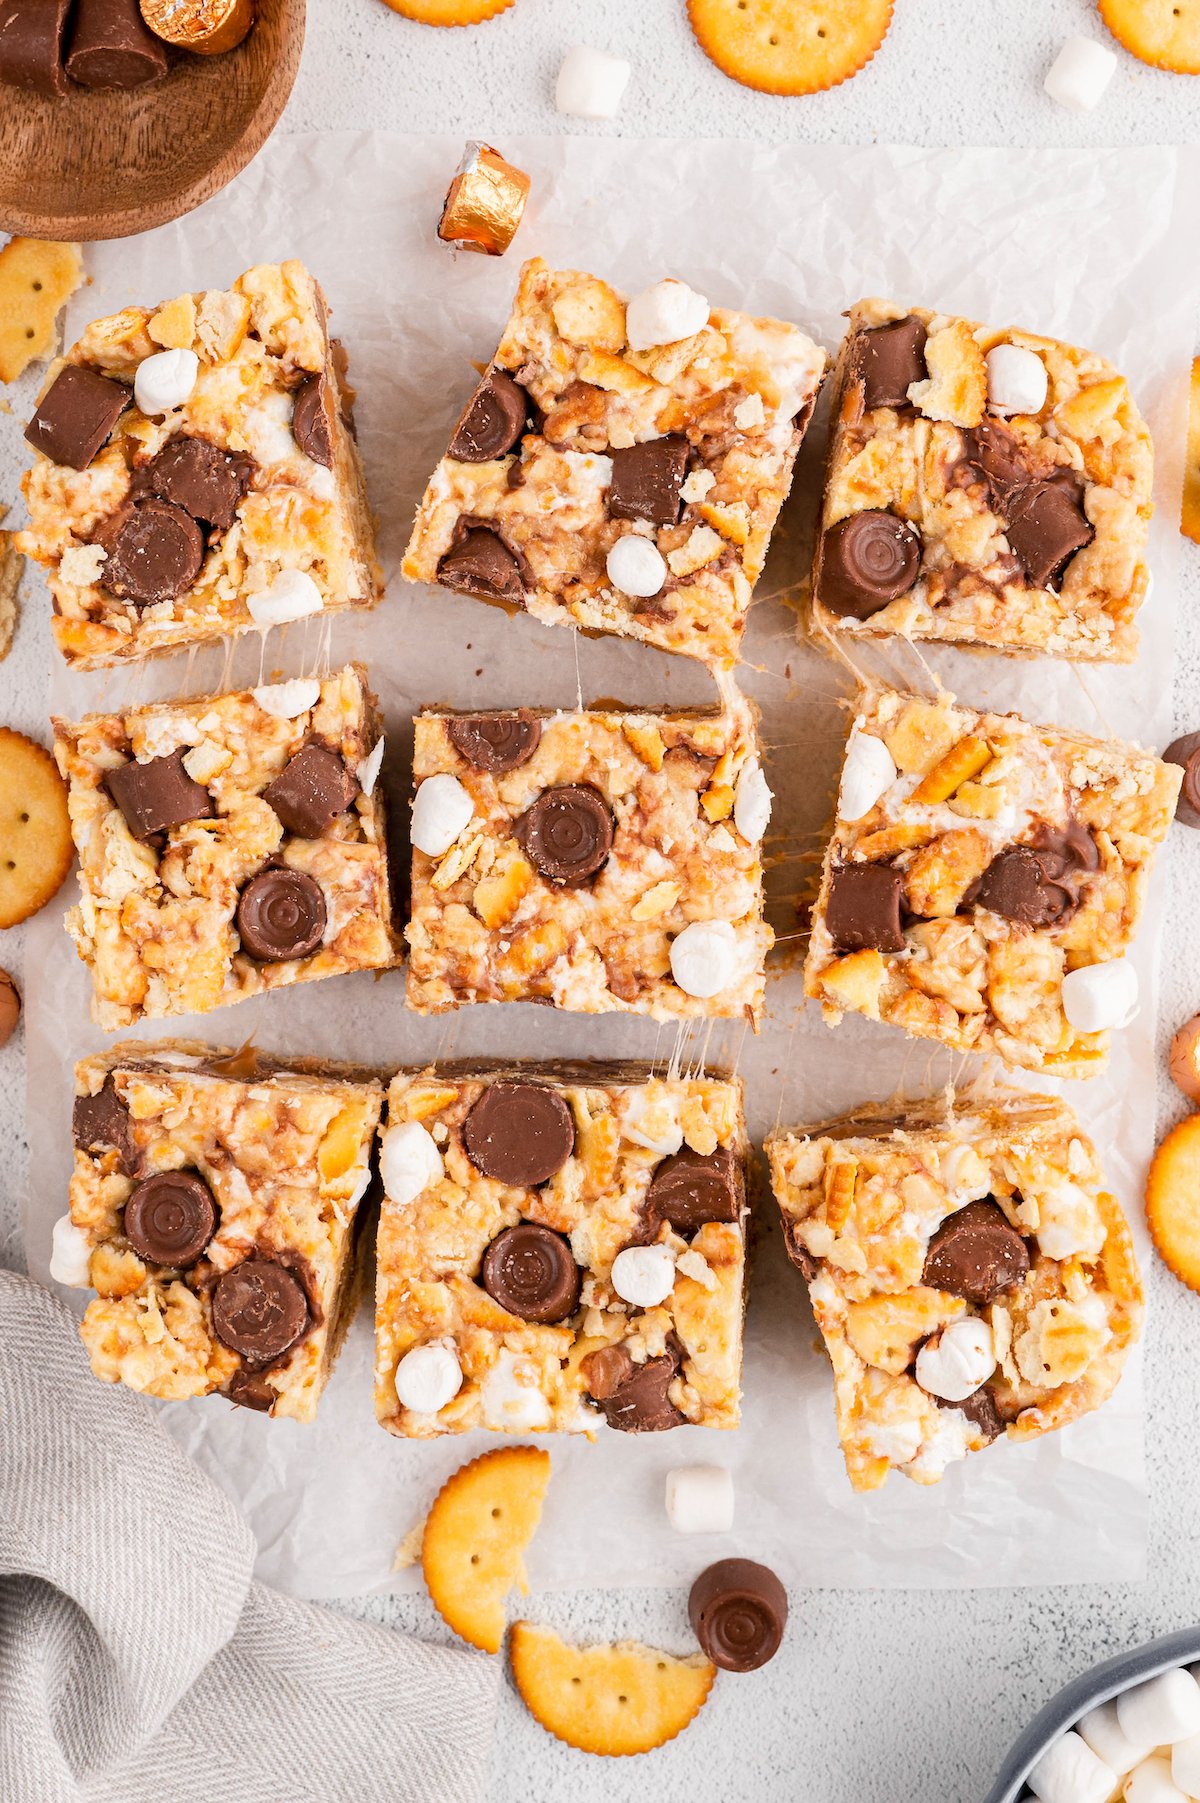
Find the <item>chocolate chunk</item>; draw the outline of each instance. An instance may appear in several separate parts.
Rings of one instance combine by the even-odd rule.
[[[723,1148],[705,1156],[686,1148],[664,1160],[656,1169],[644,1201],[644,1213],[657,1222],[667,1222],[681,1234],[693,1232],[706,1222],[735,1223],[740,1219],[744,1202],[744,1182],[740,1163],[733,1149]]]
[[[258,1412],[271,1413],[279,1393],[267,1380],[264,1374],[254,1371],[243,1366],[238,1368],[229,1380],[225,1393],[234,1404]]]
[[[309,740],[262,793],[287,832],[306,839],[322,838],[335,818],[347,810],[358,792],[358,784],[341,756],[314,740]]]
[[[259,962],[277,962],[306,957],[320,946],[326,925],[327,913],[323,892],[314,878],[304,872],[277,865],[260,870],[242,889],[234,919],[244,953]]]
[[[568,1104],[562,1094],[541,1084],[519,1081],[501,1081],[488,1086],[472,1107],[463,1124],[463,1141],[468,1157],[481,1173],[511,1187],[535,1187],[555,1175],[573,1154],[575,1139],[574,1121]]]
[[[588,1354],[582,1362],[580,1369],[592,1399],[603,1402],[616,1393],[632,1374],[635,1369],[634,1361],[623,1345],[608,1345]]]
[[[450,441],[447,454],[455,460],[476,464],[500,458],[512,450],[524,433],[529,415],[529,401],[525,392],[508,373],[493,367],[484,374],[458,422]]]
[[[863,409],[868,412],[880,407],[901,408],[909,405],[907,390],[911,384],[928,378],[925,356],[927,329],[916,316],[911,316],[858,332],[850,351],[849,380],[861,383]]]
[[[537,749],[541,736],[541,724],[536,716],[522,710],[511,713],[480,714],[456,717],[447,722],[447,735],[460,754],[475,767],[490,773],[507,772],[526,763]]]
[[[630,520],[643,519],[663,526],[677,524],[681,507],[680,490],[687,468],[690,444],[682,434],[669,434],[624,448],[611,449],[612,477],[608,506],[612,517]]]
[[[124,1209],[124,1233],[136,1253],[149,1263],[175,1269],[186,1269],[197,1261],[213,1236],[219,1214],[210,1188],[196,1172],[179,1170],[158,1173],[135,1186]]]
[[[609,1426],[621,1431],[634,1433],[665,1431],[685,1423],[686,1418],[668,1398],[669,1385],[679,1376],[681,1357],[675,1350],[636,1365],[622,1346],[604,1349],[588,1357],[586,1378],[590,1393],[599,1405]]]
[[[1064,829],[1042,828],[1031,842],[1009,847],[999,853],[964,898],[972,906],[982,906],[1018,924],[1039,928],[1064,924],[1078,909],[1082,881],[1099,866],[1099,851],[1090,833],[1080,822],[1072,821]]]
[[[1034,481],[1019,440],[1011,431],[997,420],[985,419],[979,426],[962,431],[963,449],[961,472],[965,480],[960,487],[981,478],[987,487],[990,507],[1002,517],[1011,499]]]
[[[952,1402],[936,1397],[932,1398],[938,1406],[944,1409],[959,1409],[985,1437],[989,1444],[1005,1433],[1004,1422],[999,1412],[993,1389],[985,1384],[962,1401]]]
[[[70,79],[87,88],[112,91],[134,89],[160,79],[169,69],[164,43],[145,25],[137,0],[77,0],[74,28],[65,67]]]
[[[917,577],[921,561],[921,540],[912,528],[890,512],[868,509],[849,515],[822,534],[817,575],[817,596],[821,604],[838,616],[866,620],[911,588]]]
[[[1029,1270],[1029,1252],[1024,1240],[993,1200],[985,1199],[968,1204],[945,1219],[930,1240],[922,1275],[922,1284],[962,1297],[977,1306],[984,1306],[1025,1278]]]
[[[1081,486],[1071,478],[1042,481],[1018,492],[1009,503],[1005,528],[1010,547],[1034,586],[1057,588],[1070,559],[1093,539],[1095,530],[1083,511]]]
[[[296,392],[292,424],[293,434],[301,451],[313,461],[329,469],[333,467],[336,401],[332,386],[323,371],[308,378]]]
[[[233,524],[239,503],[248,490],[255,465],[252,457],[226,450],[205,439],[179,434],[170,439],[134,479],[138,492],[149,492],[184,509],[196,521],[224,532]]]
[[[330,357],[336,382],[340,417],[353,438],[357,438],[357,430],[354,417],[354,407],[356,399],[356,391],[349,380],[349,357],[342,340],[334,338],[330,340]]]
[[[542,793],[513,824],[514,835],[537,870],[549,880],[568,886],[578,886],[594,876],[606,862],[613,844],[614,826],[611,810],[597,789],[584,783],[555,787]]]
[[[76,1097],[73,1110],[73,1137],[75,1146],[91,1155],[110,1149],[117,1153],[119,1169],[127,1176],[134,1176],[140,1167],[140,1155],[135,1142],[128,1109],[117,1093],[113,1080],[110,1076],[98,1093]]]
[[[456,528],[456,540],[438,563],[437,580],[443,585],[478,598],[524,606],[525,586],[519,562],[494,529],[483,526],[471,526],[460,534]]]
[[[109,771],[104,781],[135,839],[144,842],[175,826],[215,816],[215,808],[209,791],[191,778],[184,766],[185,747],[144,762],[128,762]]]
[[[1181,823],[1190,827],[1200,827],[1200,732],[1192,732],[1173,741],[1163,754],[1163,760],[1180,766],[1184,773],[1176,809],[1176,817]]]
[[[797,1236],[797,1223],[785,1217],[783,1221],[783,1233],[785,1248],[789,1260],[810,1283],[819,1269],[817,1260]]]
[[[252,1256],[222,1275],[213,1289],[211,1303],[213,1330],[224,1345],[260,1366],[278,1358],[299,1340],[311,1324],[307,1294],[298,1277],[274,1259]]]
[[[63,38],[72,0],[6,0],[0,7],[0,83],[51,97],[63,96],[70,91],[63,65]]]
[[[42,399],[24,434],[29,444],[55,462],[79,470],[86,469],[110,435],[131,397],[131,389],[80,364],[65,364]]]
[[[488,1246],[481,1266],[481,1283],[489,1295],[503,1308],[522,1319],[540,1323],[557,1323],[569,1317],[578,1306],[582,1274],[565,1237],[539,1224],[524,1222],[503,1231]]]
[[[905,945],[900,912],[903,877],[900,870],[884,864],[844,863],[833,870],[826,906],[826,923],[836,949],[841,952],[870,948],[888,952],[902,951]]]
[[[153,497],[123,509],[98,529],[95,537],[108,553],[97,580],[108,591],[140,607],[171,599],[191,588],[201,569],[205,550],[203,534],[193,517],[181,507]]]
[[[744,1558],[728,1558],[711,1565],[696,1578],[689,1595],[688,1610],[690,1623],[704,1653],[721,1669],[739,1673],[754,1671],[769,1661],[779,1649],[788,1617],[788,1601],[785,1586],[769,1568]]]

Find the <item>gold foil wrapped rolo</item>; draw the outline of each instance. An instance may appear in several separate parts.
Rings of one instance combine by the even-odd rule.
[[[145,22],[155,34],[171,45],[203,55],[217,55],[232,49],[242,42],[250,30],[255,18],[255,0],[138,0]]]
[[[480,143],[470,143],[448,190],[438,230],[438,237],[460,248],[494,256],[502,255],[511,243],[522,217],[531,184],[528,175],[509,163],[493,147]]]

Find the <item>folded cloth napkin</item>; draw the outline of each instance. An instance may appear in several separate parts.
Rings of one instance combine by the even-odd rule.
[[[142,1399],[92,1378],[72,1318],[50,1291],[0,1269],[0,1798],[10,1803],[358,1803],[468,1803],[482,1792],[497,1696],[498,1662],[470,1652],[424,1644],[284,1596],[253,1580],[254,1541],[233,1504],[177,1447]]]

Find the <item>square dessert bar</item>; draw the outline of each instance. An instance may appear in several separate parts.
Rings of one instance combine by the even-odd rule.
[[[629,303],[603,280],[574,271],[553,271],[537,258],[524,265],[516,301],[494,362],[476,388],[420,503],[402,574],[530,613],[542,622],[631,637],[720,666],[734,662],[751,596],[827,361],[824,352],[794,325],[716,308],[680,282],[664,281]]]
[[[947,696],[935,701],[886,690],[862,696],[850,737],[805,967],[805,992],[822,1002],[831,1025],[852,1010],[962,1051],[995,1052],[1009,1063],[1060,1076],[1088,1077],[1104,1067],[1112,1029],[1125,1026],[1137,1011],[1137,975],[1125,958],[1142,913],[1153,856],[1171,824],[1181,772],[1134,745],[1031,724],[1012,714],[976,713]]]
[[[1121,374],[1098,355],[1016,329],[997,330],[952,316],[871,299],[854,306],[837,365],[832,438],[814,574],[813,618],[818,627],[851,635],[891,634],[1084,660],[1132,661],[1137,651],[1136,613],[1149,592],[1145,548],[1152,503],[1153,452],[1149,434]]]
[[[97,1292],[80,1325],[95,1376],[159,1397],[176,1400],[220,1391],[242,1406],[311,1421],[358,1299],[357,1224],[371,1174],[370,1156],[383,1099],[382,1084],[314,1065],[307,1070],[195,1043],[130,1044],[78,1064],[73,1123],[75,1158],[68,1215],[55,1225],[53,1276]]]
[[[72,829],[79,855],[80,902],[67,915],[67,928],[93,979],[93,1019],[110,1031],[150,1017],[203,1012],[267,989],[395,962],[400,944],[392,929],[383,801],[376,789],[383,740],[376,705],[359,666],[350,666],[322,680],[301,678],[248,691],[54,722],[58,765],[68,781]]]
[[[770,798],[758,759],[757,735],[749,707],[735,699],[728,710],[649,714],[617,711],[463,714],[425,710],[415,721],[412,906],[407,1001],[418,1012],[437,1012],[470,1002],[540,1000],[577,1013],[625,1011],[667,1020],[691,1015],[746,1016],[756,1023],[762,1011],[765,956],[774,936],[764,921],[760,841],[767,824]]]
[[[46,567],[55,609],[53,628],[58,647],[77,668],[92,668],[239,634],[316,613],[374,605],[382,591],[361,465],[354,442],[344,354],[330,336],[320,287],[299,262],[252,268],[228,290],[182,295],[158,308],[130,307],[92,324],[55,369],[25,436],[38,454],[22,483],[32,521],[19,547]]]
[[[481,1427],[501,1432],[657,1431],[688,1423],[727,1428],[738,1424],[744,1299],[747,1142],[740,1082],[723,1077],[655,1077],[646,1066],[582,1064],[554,1067],[517,1066],[472,1072],[453,1066],[397,1074],[391,1083],[379,1165],[384,1189],[377,1250],[376,1413],[394,1435],[423,1438]]]
[[[874,1490],[894,1469],[922,1484],[936,1483],[950,1463],[1002,1436],[1023,1442],[1066,1424],[1102,1403],[1117,1385],[1126,1355],[1141,1329],[1142,1293],[1127,1223],[1115,1199],[1104,1191],[1096,1154],[1069,1107],[1054,1097],[1002,1090],[985,1104],[917,1104],[893,1116],[862,1114],[794,1133],[777,1131],[766,1144],[789,1255],[807,1280],[814,1313],[833,1367],[838,1432],[851,1484],[858,1491]]]

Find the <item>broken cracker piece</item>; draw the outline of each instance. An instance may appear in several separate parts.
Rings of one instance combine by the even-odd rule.
[[[0,662],[7,656],[13,640],[18,614],[18,591],[24,563],[21,553],[16,549],[12,533],[0,530]],[[0,520],[5,515],[0,511]]]
[[[523,1554],[537,1527],[550,1474],[550,1455],[538,1447],[519,1445],[490,1451],[460,1468],[443,1485],[425,1522],[421,1556],[424,1577],[432,1599],[446,1623],[467,1642],[487,1652],[499,1652],[506,1627],[505,1598],[516,1585],[525,1590]]]
[[[14,236],[0,251],[0,382],[14,382],[32,362],[48,358],[56,347],[56,320],[67,299],[80,285],[84,276],[81,246]]]
[[[1170,1270],[1189,1287],[1200,1292],[1200,1114],[1193,1114],[1177,1125],[1160,1144],[1151,1163],[1146,1186],[1146,1220],[1155,1247]]]
[[[575,1749],[616,1757],[647,1752],[676,1737],[691,1721],[708,1698],[716,1667],[699,1653],[682,1658],[630,1641],[578,1649],[568,1644],[548,1629],[524,1620],[513,1625],[509,1656],[517,1689],[530,1712],[546,1730]]]

